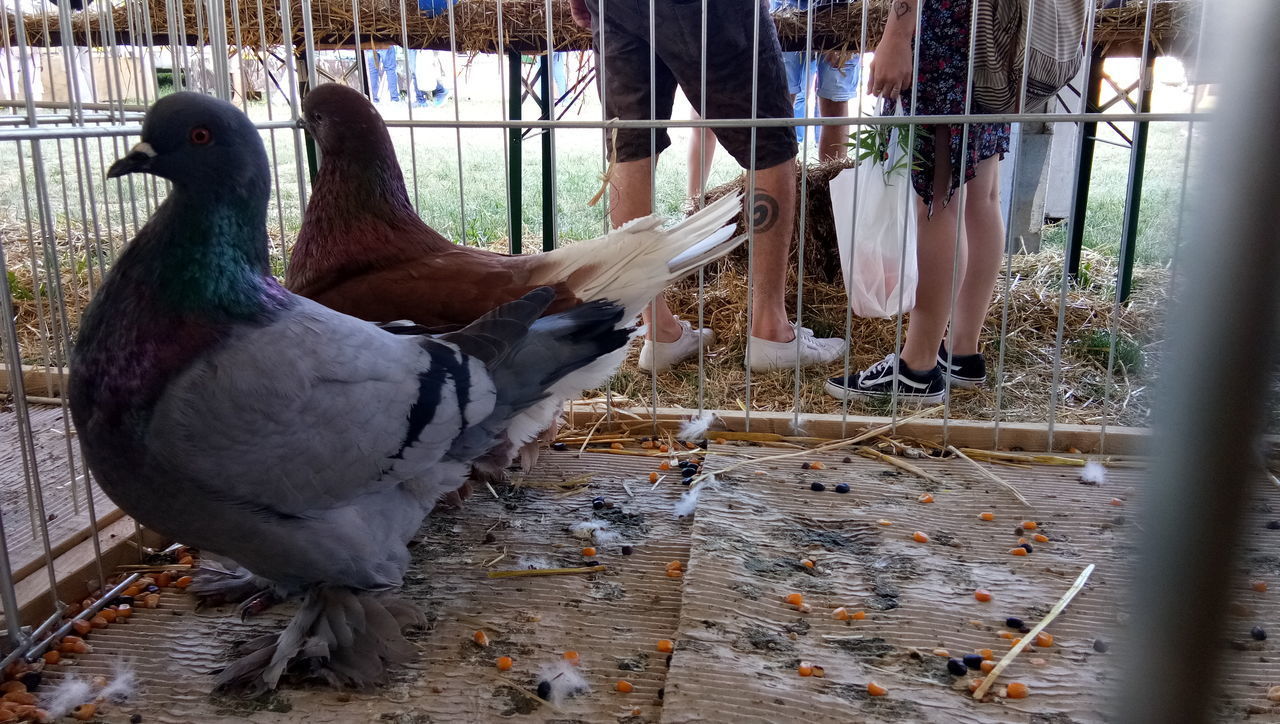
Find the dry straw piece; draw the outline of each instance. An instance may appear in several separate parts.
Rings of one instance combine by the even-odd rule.
[[[550,6],[553,20],[553,43],[555,50],[591,50],[591,33],[572,21],[567,0],[460,0],[452,10],[454,44],[450,39],[450,12],[428,18],[414,10],[415,3],[408,3],[402,20],[400,0],[360,0],[356,2],[312,0],[311,7],[317,48],[355,46],[354,27],[360,27],[360,44],[406,45],[410,47],[465,52],[492,52],[507,50],[539,54],[547,51],[546,14]],[[811,23],[807,13],[787,10],[773,15],[783,49],[797,51],[808,48],[852,54],[862,50],[864,2],[856,1],[815,9]],[[265,50],[287,44],[303,47],[301,2],[289,1],[294,37],[286,44],[277,2],[267,2],[268,12],[259,17],[253,0],[228,0],[226,28],[233,28],[238,14],[243,46]],[[1194,45],[1195,13],[1200,4],[1195,0],[1156,1],[1151,32],[1152,42],[1158,53],[1176,54]],[[1094,41],[1103,48],[1141,44],[1145,33],[1146,3],[1137,1],[1120,8],[1098,10]],[[166,0],[129,0],[111,10],[116,42],[133,44],[127,30],[148,17],[155,44],[169,44]],[[25,18],[29,44],[36,46],[61,44],[61,29],[56,9],[50,9],[44,17],[31,13]],[[208,43],[208,22],[204,22],[202,5],[191,0],[182,0],[184,42],[193,45]],[[871,51],[881,34],[890,0],[871,0],[866,4],[867,26],[866,39]],[[91,7],[90,12],[74,13],[71,24],[76,42],[83,43],[86,29],[100,36],[98,13]],[[497,36],[499,8],[502,15],[503,38]],[[812,25],[812,42],[806,38]]]

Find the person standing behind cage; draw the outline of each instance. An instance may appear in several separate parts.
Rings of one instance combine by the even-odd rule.
[[[602,75],[606,118],[651,120],[651,102],[658,118],[670,119],[677,85],[698,108],[705,92],[708,117],[718,119],[790,118],[780,46],[764,0],[719,0],[707,4],[707,27],[714,31],[714,47],[703,48],[700,38],[703,3],[672,0],[570,0],[575,22],[592,29]],[[750,338],[747,363],[757,371],[829,363],[841,358],[845,347],[843,339],[817,339],[811,330],[789,323],[785,304],[786,278],[795,209],[797,144],[791,130],[781,127],[757,128],[754,143],[748,126],[720,128],[718,140],[743,168],[754,168],[754,198],[747,200],[754,229]],[[615,227],[652,212],[652,156],[671,144],[665,129],[618,129],[614,140],[610,221]],[[663,369],[692,355],[712,338],[711,329],[696,329],[675,317],[661,297],[645,315],[648,332],[638,361],[642,370]],[[704,58],[706,65],[707,88],[699,86]],[[650,38],[650,16],[660,31]],[[759,45],[752,44],[758,17]]]
[[[912,184],[916,194],[918,286],[903,348],[857,374],[829,379],[825,391],[838,398],[887,398],[896,392],[900,399],[927,402],[942,401],[946,390],[945,371],[955,387],[973,387],[984,383],[987,369],[978,342],[993,294],[1004,244],[1004,230],[1000,210],[998,162],[1009,149],[1010,125],[1006,123],[967,123],[916,127]],[[917,115],[949,115],[966,113],[972,0],[894,0],[870,69],[868,92],[886,99],[886,113],[892,114],[896,101]],[[919,76],[913,88],[913,45],[919,46]],[[920,37],[912,42],[920,12]],[[952,316],[953,270],[957,284]]]
[[[817,116],[825,118],[849,117],[849,103],[858,97],[858,85],[861,58],[856,54],[847,57],[836,51],[821,52],[814,50],[806,64],[804,51],[783,52],[788,89],[793,104],[793,118],[809,118],[809,90],[813,89],[818,99],[816,107]],[[688,196],[697,202],[705,193],[705,183],[715,154],[715,135],[711,129],[695,129],[690,139]],[[847,156],[849,129],[847,125],[824,125],[818,133],[819,158],[822,162]],[[821,3],[807,0],[769,0],[772,12],[788,8],[800,10],[816,7]],[[798,125],[796,132],[798,142],[804,144],[808,127]],[[694,121],[700,117],[696,106],[690,116]]]
[[[371,99],[375,103],[380,103],[379,87],[384,78],[389,101],[396,103],[400,101],[399,80],[397,67],[398,59],[395,45],[380,49],[365,50],[365,57],[368,70],[370,86],[369,90]]]

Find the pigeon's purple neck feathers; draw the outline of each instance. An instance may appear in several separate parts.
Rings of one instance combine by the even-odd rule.
[[[85,383],[71,394],[81,396],[77,408],[94,410],[95,422],[117,434],[137,434],[168,383],[240,326],[267,324],[296,302],[269,274],[265,228],[266,200],[231,194],[213,200],[193,195],[176,186],[170,196],[117,261],[85,315],[75,350],[75,378]]]

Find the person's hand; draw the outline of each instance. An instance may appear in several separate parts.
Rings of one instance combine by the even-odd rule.
[[[586,5],[586,0],[569,0],[569,4],[572,17],[576,24],[583,28],[589,29],[591,24],[591,17]]]
[[[911,87],[913,64],[913,60],[910,42],[898,38],[886,35],[877,46],[869,70],[869,76],[867,89],[869,94],[886,99],[897,99],[901,92]]]

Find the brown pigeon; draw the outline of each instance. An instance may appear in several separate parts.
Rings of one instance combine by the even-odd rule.
[[[389,132],[374,106],[358,91],[336,83],[313,88],[303,102],[303,122],[320,147],[320,169],[287,270],[286,288],[336,310],[373,322],[407,320],[438,333],[465,326],[496,306],[544,286],[554,289],[556,297],[546,311],[548,315],[587,301],[610,300],[625,308],[624,321],[630,324],[648,302],[670,284],[740,245],[743,237],[734,237],[732,225],[742,205],[739,195],[728,195],[666,230],[657,216],[639,218],[601,237],[535,255],[515,256],[454,244],[421,221],[410,201]],[[477,465],[478,471],[498,478],[519,449],[525,468],[536,458],[536,445],[526,444],[557,420],[564,403],[579,391],[600,385],[614,373],[625,355],[625,349],[565,379],[564,395],[546,400],[543,411],[546,425],[525,439],[512,438],[487,471]]]

